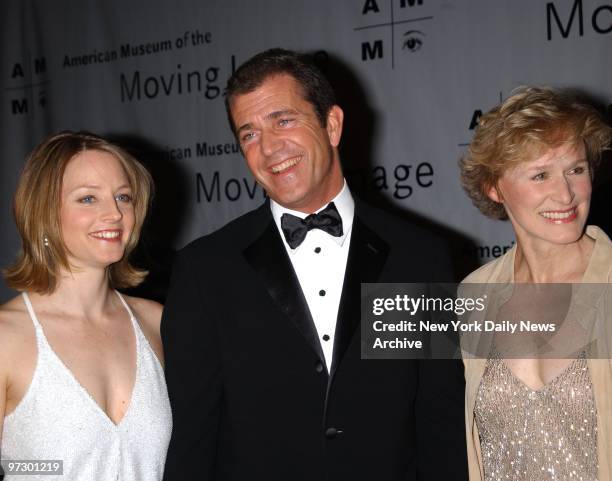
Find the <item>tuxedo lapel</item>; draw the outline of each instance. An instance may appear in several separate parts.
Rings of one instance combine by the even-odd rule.
[[[248,262],[258,274],[270,296],[282,312],[288,317],[305,339],[307,343],[325,366],[324,357],[312,317],[298,280],[277,228],[273,220],[269,216],[267,219],[268,225],[260,236],[242,252]]]
[[[361,283],[370,283],[377,282],[389,253],[389,246],[374,232],[365,225],[356,214],[354,219],[342,293],[337,320],[334,344],[332,365],[330,375],[333,376],[351,340],[360,321],[361,311]]]

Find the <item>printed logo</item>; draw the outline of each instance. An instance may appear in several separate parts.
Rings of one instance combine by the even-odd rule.
[[[361,58],[362,62],[382,60],[387,56],[391,58],[391,68],[395,69],[396,53],[396,44],[399,44],[397,50],[414,53],[418,51],[423,47],[425,34],[421,26],[435,17],[428,15],[420,15],[425,0],[389,0],[388,7],[381,10],[382,0],[365,0],[362,5],[361,14],[368,22],[366,25],[355,27],[354,31],[362,32],[367,39],[361,42]],[[418,25],[419,29],[407,30],[398,28],[408,23]],[[406,15],[414,13],[418,15]],[[400,36],[401,31],[405,32]]]
[[[417,30],[410,30],[404,33],[404,39],[402,49],[406,49],[411,52],[415,52],[421,49],[423,42],[423,37],[426,35],[422,32]]]
[[[469,120],[468,127],[469,135],[472,135],[478,124],[480,118],[483,114],[483,110],[479,108],[472,110],[469,116]],[[469,146],[470,142],[463,141],[458,143],[458,147],[464,147]],[[503,102],[503,92],[499,90],[499,95],[498,100],[500,104]]]
[[[44,109],[47,103],[47,86],[50,84],[46,77],[47,71],[46,57],[42,57],[32,58],[28,51],[25,60],[14,62],[10,70],[10,80],[7,84],[11,85],[3,90],[11,97],[9,107],[12,115],[27,115],[33,113],[36,108]]]

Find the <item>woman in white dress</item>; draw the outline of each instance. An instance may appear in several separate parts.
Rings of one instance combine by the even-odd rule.
[[[31,154],[20,177],[14,203],[14,215],[23,244],[17,262],[5,271],[7,284],[22,293],[0,307],[0,454],[7,481],[15,479],[47,479],[61,471],[63,479],[88,481],[133,480],[161,480],[171,426],[171,415],[162,369],[163,355],[159,330],[162,306],[153,301],[120,295],[115,289],[136,286],[148,273],[131,266],[127,258],[137,243],[149,201],[153,181],[145,168],[121,148],[93,134],[63,132],[45,139]]]

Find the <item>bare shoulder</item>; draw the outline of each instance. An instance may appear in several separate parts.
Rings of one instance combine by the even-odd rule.
[[[160,303],[149,299],[127,296],[123,296],[130,306],[140,323],[149,325],[154,328],[159,329],[163,307]]]
[[[32,344],[35,337],[34,327],[24,304],[21,296],[17,296],[6,303],[0,306],[0,370],[4,367],[15,365],[21,359],[21,355],[25,354],[24,347]]]
[[[160,325],[163,307],[162,304],[152,300],[124,295],[123,297],[129,305],[139,323],[144,334],[159,360],[163,363],[163,350],[161,342],[160,329]]]
[[[10,335],[22,334],[27,331],[31,331],[33,326],[24,303],[21,296],[17,296],[4,304],[0,305],[0,344],[9,340]]]

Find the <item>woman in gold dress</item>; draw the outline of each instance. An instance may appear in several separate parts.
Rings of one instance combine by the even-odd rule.
[[[591,197],[593,172],[610,143],[611,131],[596,110],[568,91],[545,88],[523,88],[482,117],[466,155],[460,162],[462,183],[469,196],[482,213],[494,219],[510,219],[516,238],[516,245],[503,256],[478,269],[464,280],[465,284],[530,283],[530,292],[537,298],[538,285],[553,283],[591,283],[608,284],[612,279],[612,242],[597,226],[586,226]],[[612,480],[612,361],[608,360],[612,326],[605,324],[609,296],[586,308],[601,328],[596,343],[567,357],[504,355],[510,336],[495,334],[486,351],[464,353],[466,372],[466,428],[471,481],[514,480]],[[499,314],[511,315],[516,306],[501,303]]]

